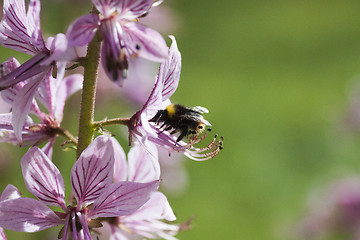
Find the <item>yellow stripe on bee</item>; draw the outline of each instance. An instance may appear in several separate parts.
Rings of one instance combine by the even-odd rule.
[[[170,104],[172,105],[168,105],[166,108],[167,114],[168,112],[168,117],[172,118],[174,115],[176,111],[175,106],[174,104]]]

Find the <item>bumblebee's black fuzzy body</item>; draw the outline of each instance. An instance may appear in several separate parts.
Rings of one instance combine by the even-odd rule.
[[[200,111],[196,111],[196,109],[185,107],[181,105],[177,104],[172,104],[168,106],[163,110],[159,110],[153,118],[148,121],[153,122],[157,124],[163,123],[160,128],[164,127],[163,131],[174,130],[169,134],[173,134],[179,130],[180,134],[176,141],[178,142],[182,140],[186,136],[189,134],[197,134],[204,130],[205,126],[202,115]]]

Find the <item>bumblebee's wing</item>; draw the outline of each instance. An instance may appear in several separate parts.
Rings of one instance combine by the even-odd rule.
[[[190,120],[196,122],[200,122],[208,126],[213,126],[205,119],[204,118],[198,111],[193,110],[193,108],[190,108],[194,111],[190,112],[189,112],[183,115],[181,115],[181,118],[184,119]],[[208,109],[203,108],[206,110]]]
[[[209,111],[209,110],[203,107],[199,106],[196,106],[191,108],[192,110],[197,112],[201,114],[206,113],[210,112]]]

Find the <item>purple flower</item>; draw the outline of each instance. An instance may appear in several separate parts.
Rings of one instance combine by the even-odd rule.
[[[308,209],[305,216],[298,226],[297,233],[301,239],[327,239],[336,236],[341,236],[346,233],[347,239],[359,240],[360,238],[360,179],[359,176],[337,180],[325,187],[312,192],[309,199]]]
[[[149,200],[150,194],[158,189],[158,180],[146,183],[136,183],[124,181],[112,183],[115,153],[112,139],[100,135],[84,151],[72,168],[71,173],[72,194],[76,200],[76,205],[74,202],[67,207],[65,203],[64,182],[60,172],[50,159],[37,147],[31,148],[21,160],[22,172],[27,189],[39,199],[37,200],[30,198],[17,198],[0,202],[0,226],[6,229],[17,231],[30,232],[40,231],[47,228],[64,224],[62,235],[63,240],[69,236],[73,239],[91,239],[90,229],[102,226],[98,219],[128,215],[133,213]],[[47,206],[59,206],[65,213],[54,212]]]
[[[0,44],[11,49],[34,56],[32,58],[15,70],[5,75],[1,76],[0,89],[5,89],[10,87],[21,81],[28,80],[28,85],[32,85],[32,89],[36,89],[36,85],[44,79],[49,72],[51,72],[55,61],[67,61],[77,57],[73,48],[68,48],[67,40],[64,34],[58,34],[53,38],[49,38],[46,43],[43,40],[40,28],[40,0],[30,0],[27,14],[25,11],[25,4],[24,0],[4,0],[4,4],[3,8],[4,16],[0,24]]]
[[[127,77],[128,63],[129,58],[138,56],[152,61],[163,62],[167,57],[167,48],[166,43],[159,33],[151,29],[137,23],[136,18],[140,17],[149,11],[152,5],[152,0],[91,0],[98,11],[100,15],[92,13],[79,18],[71,25],[67,33],[70,44],[74,46],[82,46],[90,42],[99,28],[104,39],[101,52],[101,61],[108,77],[114,81],[118,81],[118,84],[122,85],[123,80]]]
[[[58,34],[53,38],[49,38],[45,44],[43,40],[40,28],[40,0],[32,0],[29,2],[28,11],[25,13],[25,4],[24,0],[4,0],[4,4],[3,8],[4,16],[0,24],[0,42],[3,46],[34,56],[20,66],[16,67],[13,71],[2,71],[0,81],[0,90],[7,89],[22,81],[23,85],[14,99],[13,109],[14,115],[21,115],[26,116],[30,109],[34,97],[40,84],[51,76],[53,68],[57,65],[59,69],[67,61],[75,58],[76,54],[73,48],[68,48],[67,40],[64,34]],[[17,124],[14,123],[14,129],[22,129],[25,117],[16,120]],[[20,140],[20,135],[18,132],[17,136]]]
[[[0,132],[1,134],[0,141],[5,142],[9,142],[14,144],[31,145],[37,144],[50,139],[49,147],[51,148],[54,138],[57,133],[54,129],[60,126],[63,116],[63,111],[66,99],[75,92],[81,89],[82,85],[83,76],[79,74],[74,74],[63,78],[64,65],[61,65],[61,68],[58,68],[58,75],[56,79],[49,74],[40,83],[34,94],[36,98],[44,107],[49,113],[42,112],[39,107],[37,101],[33,98],[31,102],[24,102],[18,95],[22,93],[28,81],[19,82],[11,88],[5,89],[0,93],[3,99],[12,106],[14,112],[5,114],[0,114]],[[4,73],[16,70],[20,65],[15,58],[11,58],[2,64]],[[39,118],[40,122],[35,124],[25,111],[21,111],[24,107],[23,104],[29,104],[30,113]]]
[[[168,149],[170,155],[171,151],[182,152],[188,157],[194,160],[206,160],[212,158],[217,155],[222,148],[222,140],[217,141],[216,137],[204,148],[197,148],[193,146],[204,139],[208,136],[208,132],[202,135],[195,133],[189,137],[189,143],[180,140],[189,132],[185,131],[178,137],[174,134],[178,129],[164,124],[160,127],[152,120],[157,117],[159,112],[171,104],[169,99],[175,91],[179,83],[181,66],[181,55],[179,51],[174,37],[170,36],[173,42],[169,50],[169,57],[164,63],[160,65],[159,73],[156,80],[155,85],[148,99],[140,111],[134,114],[131,119],[131,123],[129,129],[130,134],[142,142],[147,139],[159,145]],[[209,110],[199,106],[194,108],[198,115],[197,119],[201,124],[203,128],[206,126],[210,126],[212,125],[199,114],[201,113],[205,113]]]
[[[149,200],[143,206],[133,213],[128,215],[115,218],[110,218],[106,220],[110,226],[111,232],[111,239],[115,240],[122,239],[132,239],[147,238],[156,239],[160,238],[169,239],[176,239],[173,237],[180,229],[179,225],[172,225],[161,220],[174,221],[176,218],[171,208],[165,195],[159,192],[153,192],[151,195]],[[158,160],[158,155],[157,148],[154,143],[149,142],[145,142],[143,146],[137,143],[131,148],[128,154],[128,161],[126,161],[125,153],[119,144],[115,140],[113,144],[116,154],[115,163],[114,182],[127,181],[143,183],[159,179],[160,175],[160,168]]]

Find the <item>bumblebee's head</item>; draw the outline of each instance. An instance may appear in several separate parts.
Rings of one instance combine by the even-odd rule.
[[[206,126],[206,124],[202,122],[201,121],[197,127],[196,131],[199,133],[200,133],[205,130]],[[212,129],[208,128],[209,131],[212,131],[210,130]]]

